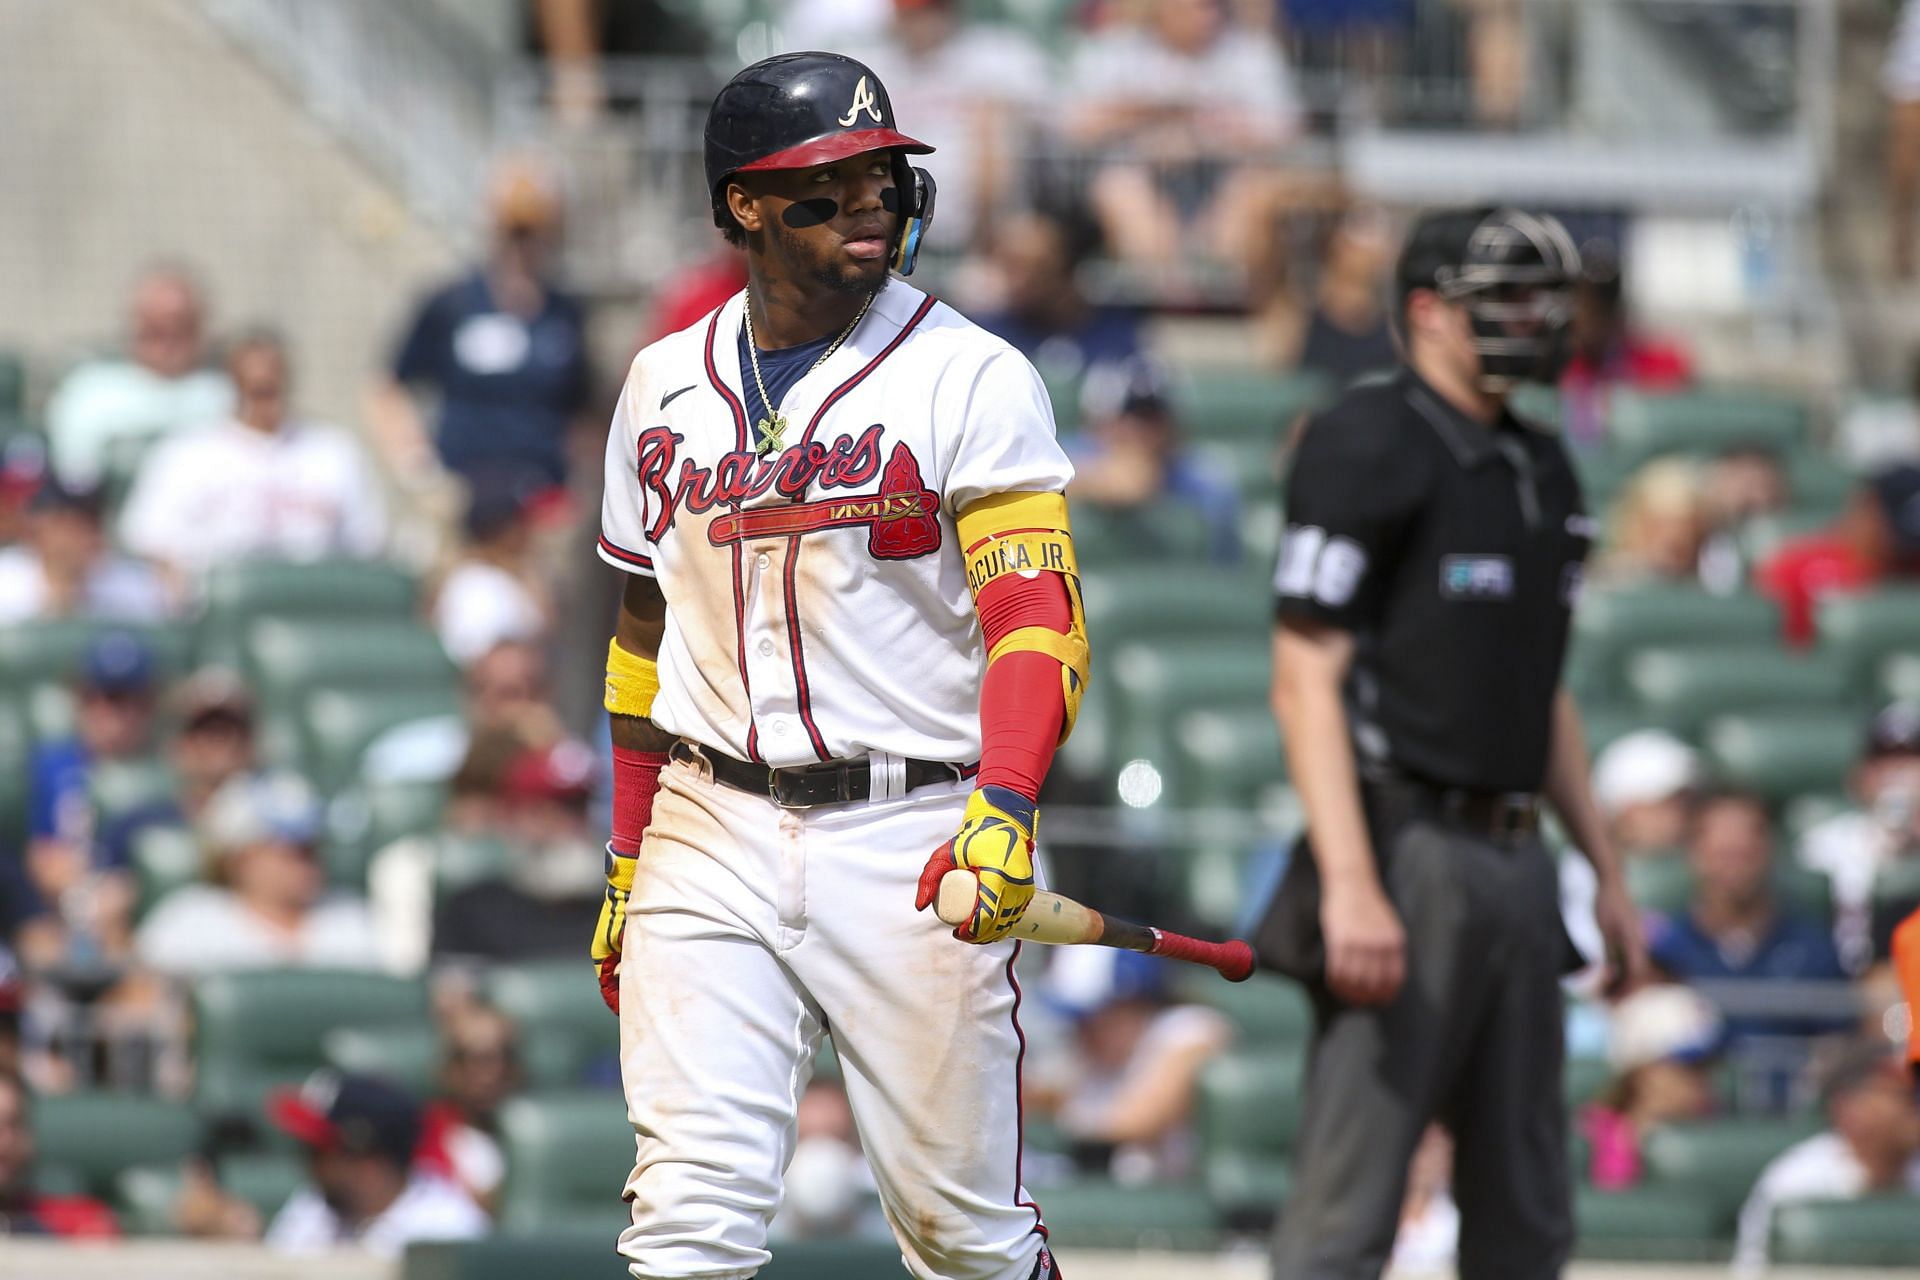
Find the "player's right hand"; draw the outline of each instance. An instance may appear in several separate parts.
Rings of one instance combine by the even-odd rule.
[[[616,1015],[619,1011],[619,972],[628,904],[638,857],[616,853],[610,844],[606,848],[607,888],[590,948],[590,956],[597,968],[599,985],[603,1000]]]
[[[974,872],[977,888],[972,918],[953,932],[960,940],[981,944],[996,942],[1009,934],[1034,896],[1033,834],[1037,816],[1037,804],[1009,788],[989,785],[976,789],[969,798],[959,833],[931,856],[920,878],[915,910],[924,910],[936,900],[943,875],[955,868]]]
[[[1326,954],[1326,980],[1334,996],[1353,1004],[1388,1004],[1395,998],[1404,980],[1406,939],[1402,924],[1380,885],[1376,884],[1337,889],[1330,885],[1324,893],[1321,906],[1321,925]]]

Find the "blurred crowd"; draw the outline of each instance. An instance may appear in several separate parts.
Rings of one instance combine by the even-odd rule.
[[[610,769],[603,723],[568,713],[557,673],[568,641],[607,630],[581,579],[619,350],[594,358],[587,305],[558,276],[566,209],[554,175],[525,158],[502,166],[486,192],[484,250],[467,269],[416,298],[405,325],[372,345],[363,423],[328,425],[300,413],[299,350],[271,327],[217,314],[191,263],[157,262],[134,279],[97,352],[53,364],[35,432],[0,441],[0,631],[77,628],[60,680],[18,691],[26,764],[18,829],[0,843],[0,1231],[93,1237],[131,1229],[93,1186],[45,1185],[36,1176],[36,1104],[110,1087],[190,1100],[205,1083],[194,1040],[194,992],[223,975],[303,969],[391,974],[427,986],[429,1060],[410,1082],[339,1059],[306,1063],[176,1162],[151,1228],[305,1251],[345,1243],[392,1255],[409,1240],[486,1234],[510,1173],[499,1117],[535,1076],[530,1032],[489,997],[491,974],[568,963],[591,999],[585,949],[601,894]],[[1195,438],[1191,381],[1163,341],[1165,314],[1193,304],[1210,264],[1229,264],[1247,286],[1236,302],[1264,365],[1330,388],[1390,367],[1394,216],[1353,200],[1292,150],[1322,125],[1298,83],[1338,72],[1358,111],[1404,57],[1414,23],[1444,21],[1466,51],[1473,125],[1508,129],[1524,118],[1531,74],[1516,0],[1164,0],[1079,4],[1065,55],[949,0],[796,1],[784,15],[792,44],[844,48],[876,68],[914,132],[939,145],[940,216],[967,311],[1030,357],[1047,380],[1077,472],[1069,495],[1080,513],[1184,511],[1201,530],[1195,562],[1266,576],[1244,507],[1275,487],[1294,414],[1255,416],[1231,456]],[[1877,892],[1891,867],[1920,867],[1920,708],[1897,700],[1864,719],[1844,803],[1796,826],[1764,798],[1720,784],[1694,744],[1654,728],[1619,736],[1595,760],[1595,792],[1644,898],[1661,983],[1610,1007],[1584,991],[1568,1016],[1573,1052],[1605,1062],[1609,1079],[1576,1118],[1587,1182],[1605,1190],[1640,1184],[1648,1132],[1718,1114],[1816,1112],[1823,1128],[1768,1166],[1740,1219],[1742,1257],[1763,1257],[1774,1204],[1920,1187],[1920,1113],[1892,1052],[1907,1016],[1888,975],[1892,933],[1911,904]],[[1664,585],[1777,600],[1785,645],[1811,644],[1819,601],[1920,576],[1920,395],[1859,429],[1874,442],[1822,471],[1764,438],[1732,438],[1710,455],[1653,454],[1611,474],[1621,407],[1698,385],[1687,343],[1642,327],[1616,246],[1595,236],[1577,296],[1573,359],[1552,404],[1599,497],[1595,589]],[[1239,1029],[1156,960],[1108,950],[1029,951],[1027,1119],[1040,1132],[1028,1179],[1152,1185],[1195,1176],[1200,1083]],[[397,677],[384,714],[341,769],[321,768],[299,739],[314,702],[287,704],[261,680],[261,627],[226,645],[208,641],[230,569],[250,564],[383,566],[400,559],[421,590],[396,627],[431,635],[444,706]],[[526,17],[560,116],[583,127],[618,117],[602,56],[699,50],[705,36],[657,7],[538,0]],[[885,1231],[844,1092],[829,1068],[806,1091],[780,1233],[791,1238]],[[744,283],[744,265],[718,242],[666,282],[633,346],[691,323]],[[1449,1257],[1448,1140],[1438,1129],[1414,1163],[1399,1256],[1411,1265]],[[545,1085],[606,1088],[618,1075],[606,1035]],[[279,1158],[292,1173],[279,1195],[250,1197],[228,1174],[238,1157]],[[1027,171],[1034,114],[1046,115],[1076,180]],[[1093,282],[1116,264],[1157,282],[1157,308],[1119,303]],[[421,508],[438,522],[425,554],[397,532]],[[1569,921],[1579,933],[1581,885],[1568,873]]]

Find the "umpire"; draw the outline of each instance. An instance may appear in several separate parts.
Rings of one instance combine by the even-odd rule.
[[[1275,1242],[1275,1277],[1351,1280],[1380,1274],[1392,1248],[1411,1155],[1430,1120],[1447,1124],[1455,1138],[1454,1194],[1462,1216],[1458,1259],[1464,1280],[1556,1276],[1572,1240],[1563,1103],[1560,975],[1579,963],[1560,921],[1555,865],[1536,834],[1543,798],[1599,873],[1597,912],[1618,984],[1634,981],[1645,962],[1634,911],[1591,799],[1579,713],[1559,682],[1571,607],[1593,531],[1562,443],[1514,418],[1505,397],[1519,381],[1553,382],[1560,368],[1578,255],[1563,227],[1547,215],[1504,209],[1431,213],[1415,224],[1397,267],[1398,318],[1406,363],[1390,379],[1357,386],[1304,429],[1286,488],[1288,524],[1278,568],[1273,701],[1308,827],[1255,939],[1262,963],[1306,982],[1318,1012],[1294,1180]]]

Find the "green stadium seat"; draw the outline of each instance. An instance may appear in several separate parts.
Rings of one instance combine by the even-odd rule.
[[[305,699],[304,772],[324,794],[335,793],[356,778],[362,757],[372,742],[384,732],[414,720],[460,715],[459,695],[452,689],[406,687],[368,690],[321,689]]]
[[[1184,973],[1175,981],[1183,999],[1213,1007],[1228,1015],[1236,1027],[1237,1043],[1248,1048],[1302,1046],[1312,1034],[1314,1017],[1311,1003],[1301,984],[1269,973],[1260,972],[1240,983],[1222,983],[1209,972],[1196,970],[1190,975]]]
[[[367,1027],[341,1026],[328,1031],[321,1039],[321,1052],[326,1064],[342,1072],[378,1076],[402,1087],[417,1097],[425,1097],[434,1089],[441,1056],[440,1036],[436,1028],[429,1024],[403,1026],[381,1025]]]
[[[133,1236],[174,1235],[173,1210],[185,1182],[181,1165],[176,1162],[126,1168],[114,1178],[110,1201],[123,1232]]]
[[[1042,379],[1053,409],[1056,431],[1059,436],[1067,437],[1081,428],[1083,380],[1079,373],[1063,374],[1056,371],[1042,370]]]
[[[1563,409],[1562,399],[1556,388],[1536,383],[1523,383],[1514,387],[1508,397],[1508,404],[1513,413],[1525,420],[1542,427],[1557,428],[1561,425]]]
[[[1697,588],[1670,586],[1644,586],[1586,590],[1581,596],[1574,616],[1572,645],[1594,669],[1591,679],[1596,697],[1612,697],[1619,691],[1623,665],[1631,650],[1658,645],[1767,645],[1775,643],[1780,632],[1779,609],[1772,601],[1754,594],[1714,595]]]
[[[1298,1047],[1235,1049],[1209,1063],[1201,1074],[1194,1120],[1201,1148],[1202,1178],[1207,1197],[1222,1220],[1237,1227],[1264,1227],[1291,1188],[1291,1149],[1298,1132],[1305,1063],[1304,1050]]]
[[[1195,636],[1242,637],[1251,648],[1269,646],[1273,614],[1273,593],[1266,574],[1194,564],[1177,565],[1140,565],[1086,574],[1084,585],[1085,606],[1096,679],[1105,660],[1128,643],[1189,639]]]
[[[526,1280],[531,1276],[564,1277],[568,1280],[628,1280],[626,1265],[614,1252],[614,1239],[625,1218],[616,1200],[613,1227],[533,1234],[521,1232],[474,1241],[417,1243],[409,1247],[397,1280]],[[764,1280],[888,1280],[906,1275],[897,1245],[885,1240],[809,1241],[774,1241],[773,1260],[757,1273]]]
[[[1817,450],[1803,449],[1787,457],[1788,489],[1795,509],[1811,513],[1820,512],[1836,517],[1859,486],[1860,479],[1835,461],[1830,454]]]
[[[1882,700],[1892,700],[1920,702],[1920,653],[1897,653],[1889,656],[1881,665],[1878,675],[1878,697]]]
[[[1776,803],[1805,792],[1840,791],[1857,754],[1861,737],[1860,716],[1847,709],[1806,708],[1786,711],[1744,713],[1719,717],[1706,724],[1701,741],[1717,775],[1726,781],[1757,791]]]
[[[27,402],[27,361],[23,352],[12,349],[0,350],[0,417],[21,417],[25,415]]]
[[[503,1229],[515,1232],[608,1226],[616,1233],[627,1217],[619,1194],[635,1158],[635,1139],[617,1091],[532,1094],[511,1099],[500,1112],[499,1133],[508,1168],[498,1219]]]
[[[1263,636],[1237,635],[1129,645],[1109,651],[1110,674],[1114,696],[1113,720],[1109,740],[1116,761],[1146,758],[1164,766],[1172,753],[1171,733],[1176,718],[1188,712],[1215,709],[1233,711],[1266,707],[1271,676],[1270,649]]]
[[[218,1159],[215,1166],[216,1179],[222,1189],[252,1205],[265,1221],[270,1221],[296,1190],[306,1183],[308,1178],[304,1156],[292,1152],[268,1151],[229,1154]]]
[[[1626,859],[1624,863],[1627,885],[1633,901],[1645,909],[1668,915],[1676,915],[1684,912],[1692,891],[1692,873],[1684,854],[1675,852],[1662,854],[1643,854]]]
[[[1271,713],[1263,703],[1234,709],[1194,711],[1181,715],[1175,726],[1175,767],[1170,777],[1178,803],[1245,806],[1285,782],[1286,769],[1280,733]]]
[[[29,762],[32,746],[24,713],[17,699],[0,697],[0,845],[15,848],[24,837],[27,821]]]
[[[1189,1183],[1162,1183],[1126,1186],[1104,1179],[1090,1178],[1032,1189],[1053,1238],[1087,1249],[1200,1251],[1218,1248],[1223,1235],[1204,1189]]]
[[[182,1104],[147,1095],[97,1091],[42,1096],[33,1102],[33,1120],[41,1160],[74,1171],[95,1196],[111,1196],[116,1176],[129,1166],[179,1162],[198,1151],[205,1131],[200,1117]]]
[[[1326,402],[1334,389],[1329,378],[1314,372],[1277,373],[1255,369],[1202,369],[1178,380],[1174,387],[1175,406],[1184,432],[1192,439],[1261,437],[1278,443],[1296,418]]]
[[[1582,723],[1590,756],[1595,758],[1608,746],[1627,734],[1648,727],[1648,717],[1638,708],[1623,703],[1608,701],[1590,705],[1581,701]]]
[[[1231,484],[1243,502],[1276,498],[1281,490],[1281,442],[1275,438],[1237,438],[1200,441],[1194,446],[1193,452],[1202,465],[1224,482]],[[1266,548],[1269,553],[1276,548]]]
[[[137,888],[136,911],[142,915],[170,892],[200,880],[203,867],[202,851],[194,833],[183,825],[155,825],[141,830],[132,840],[131,857]]]
[[[1794,509],[1751,518],[1739,527],[1735,535],[1741,557],[1749,567],[1764,563],[1786,542],[1824,529],[1833,522],[1831,513],[1823,509]]]
[[[573,1085],[594,1058],[618,1053],[618,1022],[603,1004],[592,967],[584,961],[570,959],[499,966],[488,975],[485,985],[490,1002],[517,1024],[530,1082],[536,1089]]]
[[[1163,502],[1127,509],[1080,503],[1073,507],[1070,518],[1078,559],[1085,570],[1106,566],[1129,569],[1143,562],[1164,564],[1177,563],[1189,566],[1206,563],[1212,556],[1213,530],[1206,516],[1188,503]]]
[[[272,617],[255,622],[247,630],[248,665],[263,699],[290,705],[303,693],[324,687],[371,688],[423,687],[454,689],[460,676],[432,629],[406,618],[323,621],[309,618]]]
[[[209,616],[254,617],[265,615],[298,615],[319,618],[408,616],[414,607],[416,594],[413,578],[394,564],[343,560],[293,563],[263,560],[218,564],[208,571],[203,597]]]
[[[109,624],[86,620],[63,619],[26,622],[0,627],[0,684],[18,690],[41,684],[69,685],[77,675],[87,648],[95,637],[108,631],[126,631],[140,638],[152,649],[158,675],[164,680],[178,675],[186,669],[191,638],[184,629],[161,626]]]
[[[1648,1190],[1669,1193],[1685,1192],[1701,1197],[1716,1210],[1724,1227],[1728,1227],[1766,1164],[1789,1147],[1821,1130],[1821,1120],[1816,1116],[1781,1118],[1726,1118],[1657,1127],[1646,1135],[1642,1144]]]
[[[1611,446],[1633,457],[1644,458],[1668,452],[1714,453],[1740,445],[1763,445],[1785,455],[1797,452],[1810,433],[1810,413],[1800,401],[1760,389],[1704,388],[1676,394],[1646,395],[1620,390],[1609,403],[1608,424]]]
[[[159,760],[130,760],[126,761],[104,761],[95,767],[89,780],[89,794],[98,830],[134,810],[172,798],[178,782],[171,767]]]
[[[1782,649],[1761,646],[1705,645],[1640,650],[1626,664],[1626,687],[1649,720],[1690,736],[1715,715],[1787,708],[1851,708],[1849,681],[1844,666],[1819,654],[1802,656]]]
[[[1707,1262],[1724,1260],[1732,1248],[1726,1217],[1711,1200],[1683,1186],[1639,1187],[1618,1191],[1601,1191],[1588,1187],[1574,1188],[1575,1252],[1580,1258],[1637,1261]]]
[[[1819,645],[1845,665],[1861,693],[1872,695],[1881,663],[1893,653],[1920,654],[1920,587],[1883,587],[1866,595],[1828,595],[1817,602],[1815,619]]]
[[[447,785],[441,781],[356,784],[337,797],[329,809],[330,862],[363,868],[376,852],[398,839],[435,833],[443,817],[447,798]]]
[[[322,1063],[325,1036],[338,1026],[418,1026],[428,1015],[424,984],[372,972],[316,970],[273,970],[222,974],[199,979],[193,992],[197,1071],[195,1102],[202,1114],[256,1117],[265,1093],[275,1085],[297,1082]]]
[[[1920,1267],[1920,1202],[1910,1195],[1888,1194],[1847,1201],[1811,1201],[1785,1204],[1776,1209],[1772,1225],[1770,1259],[1777,1264],[1792,1266],[1845,1267]]]
[[[1611,1066],[1603,1057],[1569,1056],[1565,1062],[1563,1074],[1563,1096],[1569,1107],[1577,1107],[1596,1100],[1611,1082],[1614,1074]]]

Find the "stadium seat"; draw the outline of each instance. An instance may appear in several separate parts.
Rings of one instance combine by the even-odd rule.
[[[1569,1107],[1578,1107],[1596,1099],[1612,1081],[1613,1069],[1604,1057],[1570,1056],[1565,1060],[1563,1072],[1563,1096]]]
[[[149,1095],[96,1091],[44,1095],[33,1102],[33,1119],[41,1162],[65,1167],[78,1176],[93,1195],[112,1196],[116,1176],[130,1165],[176,1163],[198,1151],[204,1131],[200,1116],[174,1102]]]
[[[501,1227],[512,1232],[604,1227],[615,1234],[627,1218],[619,1195],[635,1156],[634,1133],[625,1118],[623,1100],[617,1092],[539,1093],[511,1099],[500,1111],[499,1134],[509,1168],[498,1217]]]
[[[267,1222],[307,1180],[304,1156],[291,1152],[246,1152],[226,1155],[218,1159],[215,1167],[216,1179],[222,1189],[251,1204]]]
[[[535,1088],[561,1087],[577,1083],[593,1059],[618,1053],[618,1022],[603,1003],[592,967],[583,960],[569,959],[498,966],[486,977],[488,1000],[517,1024],[530,1082]]]
[[[1124,1185],[1101,1178],[1085,1178],[1065,1183],[1032,1188],[1052,1237],[1080,1248],[1126,1250],[1210,1250],[1218,1247],[1223,1236],[1205,1190],[1188,1182]]]
[[[335,799],[328,811],[328,861],[331,873],[348,884],[364,880],[365,867],[376,853],[394,841],[405,837],[431,834],[439,827],[446,805],[447,785],[440,781],[354,784]]]
[[[1815,618],[1819,645],[1845,665],[1861,694],[1872,696],[1882,662],[1891,654],[1920,652],[1920,588],[1883,586],[1868,594],[1828,595],[1817,602]]]
[[[142,915],[170,892],[200,879],[203,867],[202,852],[195,834],[187,827],[169,824],[150,826],[140,831],[132,841],[131,856],[137,889],[136,912]]]
[[[1131,645],[1107,651],[1115,705],[1109,739],[1116,761],[1144,758],[1165,766],[1173,753],[1172,734],[1175,718],[1195,710],[1265,708],[1272,676],[1269,646],[1252,637],[1195,637]]]
[[[1786,542],[1820,531],[1832,523],[1832,514],[1823,509],[1795,509],[1753,517],[1744,522],[1735,532],[1740,555],[1745,564],[1750,567],[1762,564]]]
[[[1203,1068],[1195,1105],[1195,1122],[1208,1198],[1229,1221],[1257,1220],[1272,1213],[1289,1184],[1289,1154],[1298,1131],[1305,1065],[1304,1054],[1298,1047],[1233,1049]]]
[[[1258,369],[1210,369],[1196,370],[1175,382],[1174,403],[1184,433],[1191,438],[1265,438],[1278,443],[1301,414],[1325,403],[1333,389],[1328,378],[1315,372],[1275,373]]]
[[[185,1182],[182,1167],[176,1160],[163,1163],[126,1168],[114,1177],[110,1200],[122,1231],[131,1236],[154,1236],[175,1234],[173,1209]]]
[[[1782,1205],[1776,1210],[1772,1226],[1770,1255],[1772,1262],[1791,1266],[1856,1267],[1920,1267],[1920,1204],[1910,1195],[1888,1194],[1847,1201],[1809,1201]]]
[[[424,687],[454,689],[460,675],[430,628],[406,618],[334,620],[275,617],[257,621],[247,628],[247,664],[263,700],[290,706],[304,693],[324,687],[371,688]]]
[[[1620,702],[1604,701],[1591,705],[1581,700],[1581,717],[1590,756],[1596,757],[1610,744],[1629,733],[1647,727],[1647,716],[1638,708]]]
[[[1775,803],[1803,793],[1840,790],[1858,752],[1861,738],[1860,716],[1847,709],[1805,708],[1785,711],[1742,713],[1718,717],[1707,724],[1700,738],[1717,776],[1728,782],[1759,792]]]
[[[1837,516],[1860,483],[1858,478],[1824,451],[1804,448],[1787,456],[1788,486],[1794,509]]]
[[[1671,916],[1685,913],[1693,891],[1693,876],[1686,855],[1677,853],[1644,855],[1626,859],[1625,866],[1628,887],[1633,900],[1647,910]],[[1832,888],[1827,876],[1779,857],[1774,866],[1774,887],[1781,898],[1799,912],[1821,922],[1830,922],[1833,915]]]
[[[116,819],[136,809],[145,808],[169,799],[174,795],[177,783],[173,770],[168,764],[157,760],[130,760],[126,761],[102,761],[92,770],[88,788],[97,830],[103,829]]]
[[[108,624],[87,620],[63,619],[26,622],[0,627],[0,684],[16,690],[43,684],[69,685],[75,678],[88,645],[98,635],[108,631],[127,631],[137,636],[152,649],[158,676],[163,680],[178,675],[186,668],[191,639],[185,629],[161,626]]]
[[[1274,437],[1205,440],[1196,444],[1192,452],[1201,465],[1221,481],[1230,484],[1243,502],[1277,498],[1281,491],[1281,441]]]
[[[1208,1005],[1230,1016],[1236,1028],[1236,1043],[1251,1048],[1304,1046],[1313,1029],[1313,1008],[1301,984],[1263,971],[1240,983],[1223,983],[1206,970],[1182,971],[1176,982],[1181,998]]]
[[[27,363],[24,352],[14,349],[0,350],[0,417],[16,418],[24,416],[26,409]]]
[[[1600,1191],[1590,1187],[1574,1188],[1575,1252],[1581,1258],[1641,1261],[1707,1262],[1723,1260],[1730,1251],[1730,1233],[1725,1216],[1711,1200],[1683,1186],[1639,1187],[1618,1191]]]
[[[322,1062],[324,1038],[336,1027],[381,1025],[403,1028],[424,1024],[428,1010],[424,984],[372,972],[315,970],[274,970],[222,974],[199,979],[193,991],[197,1070],[195,1104],[202,1114],[256,1117],[263,1095],[273,1086],[300,1080]]]
[[[1781,1118],[1726,1118],[1656,1127],[1643,1138],[1642,1148],[1648,1190],[1666,1193],[1686,1193],[1698,1196],[1713,1207],[1723,1228],[1728,1228],[1763,1168],[1782,1151],[1821,1130],[1818,1116]]]
[[[1176,723],[1174,766],[1169,779],[1178,803],[1200,805],[1249,806],[1263,793],[1285,783],[1286,769],[1279,729],[1263,700],[1253,705],[1229,709],[1195,711],[1181,715]]]
[[[476,1241],[415,1243],[408,1248],[397,1280],[526,1280],[530,1277],[564,1277],[568,1280],[627,1280],[628,1269],[614,1251],[613,1240],[625,1218],[616,1200],[612,1228],[533,1233],[517,1232]],[[897,1246],[889,1240],[774,1241],[773,1260],[757,1273],[761,1280],[892,1280],[906,1275]]]
[[[1626,663],[1626,687],[1649,721],[1690,736],[1715,715],[1787,708],[1852,708],[1848,675],[1839,663],[1818,654],[1802,656],[1782,649],[1761,646],[1703,645],[1645,649],[1634,654]]]
[[[387,690],[322,689],[305,699],[304,773],[327,795],[338,791],[356,777],[363,754],[378,735],[411,721],[460,714],[459,696],[451,689],[406,687]]]
[[[1776,643],[1780,628],[1779,608],[1770,600],[1754,594],[1713,595],[1695,587],[1643,586],[1588,590],[1582,594],[1574,617],[1572,646],[1593,669],[1593,696],[1614,697],[1620,691],[1623,665],[1631,650],[1656,645],[1768,645]]]
[[[295,615],[319,618],[409,616],[415,604],[414,580],[401,568],[387,563],[340,560],[295,563],[255,560],[219,564],[209,569],[204,586],[204,605],[209,618],[234,619],[273,615]]]
[[[1740,445],[1763,445],[1785,454],[1796,452],[1809,433],[1810,413],[1802,402],[1763,390],[1727,387],[1699,389],[1676,394],[1650,395],[1621,390],[1612,396],[1607,414],[1611,445],[1625,454],[1642,459],[1667,452],[1713,453]]]
[[[442,1050],[437,1028],[425,1023],[417,1025],[340,1026],[328,1031],[321,1039],[321,1050],[325,1063],[341,1071],[379,1076],[403,1087],[417,1097],[425,1096],[434,1089]]]
[[[1127,569],[1143,562],[1192,565],[1207,563],[1212,553],[1213,530],[1203,513],[1186,503],[1162,502],[1138,508],[1114,508],[1079,502],[1073,507],[1070,518],[1077,556],[1083,568],[1110,566]]]
[[[1088,573],[1083,588],[1097,680],[1103,662],[1129,643],[1189,639],[1198,635],[1219,638],[1243,637],[1248,648],[1269,649],[1273,612],[1273,596],[1268,573],[1195,564],[1176,565],[1134,565]]]
[[[0,847],[15,847],[24,836],[27,822],[29,762],[32,747],[24,713],[17,698],[0,696]]]

